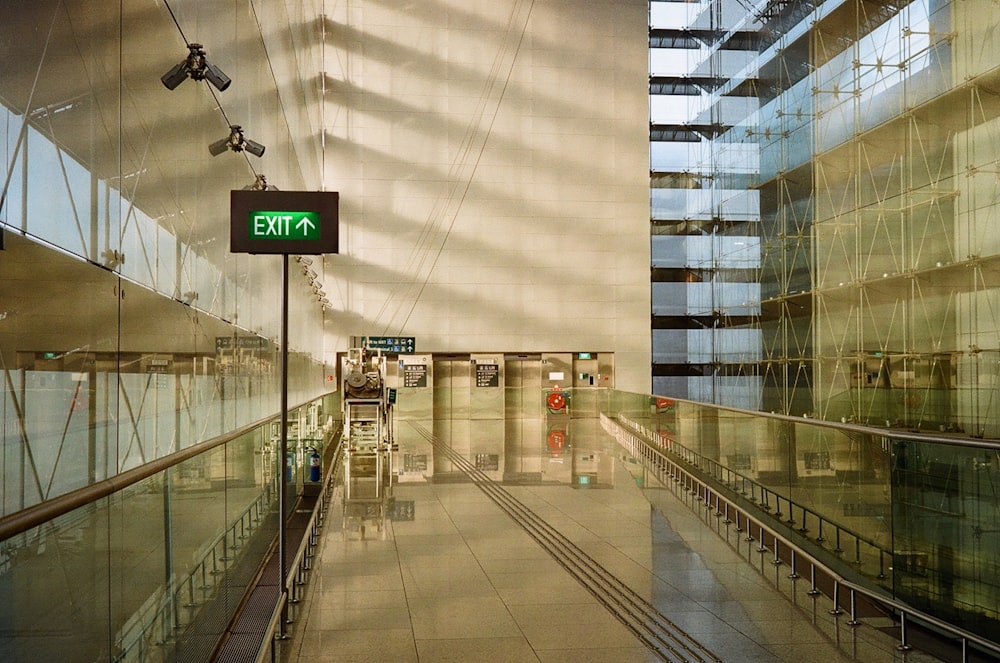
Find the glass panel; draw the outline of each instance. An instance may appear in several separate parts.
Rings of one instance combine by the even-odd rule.
[[[7,235],[0,267],[0,298],[6,311],[0,330],[0,354],[3,370],[3,515],[102,479],[117,471],[115,447],[118,403],[115,347],[115,329],[118,317],[117,279],[109,271],[92,268],[76,259],[57,253],[16,235]]]
[[[942,440],[899,439],[857,427],[838,427],[714,407],[670,398],[615,393],[606,404],[605,415],[706,482],[734,503],[771,526],[782,525],[789,536],[838,572],[854,578],[859,573],[872,587],[881,586],[920,609],[995,640],[1000,590],[994,580],[1000,559],[990,539],[1000,528],[993,472],[997,451],[984,443],[982,448],[953,446]]]
[[[269,434],[271,426],[264,426],[120,491],[105,500],[85,506],[34,529],[3,541],[4,574],[0,574],[0,595],[20,597],[0,607],[0,623],[4,624],[1,647],[13,661],[43,660],[92,661],[107,658],[109,650],[122,660],[149,660],[154,651],[158,660],[170,660],[183,654],[184,660],[206,660],[277,534],[277,487],[279,462]],[[319,423],[320,404],[315,404],[310,425]],[[213,619],[202,618],[211,611]]]
[[[996,543],[999,512],[995,474],[996,454],[993,450],[969,449],[894,439],[892,472],[894,531],[894,591],[904,600],[919,608],[958,623],[993,640],[1000,634],[997,617],[1000,600],[997,574],[1000,557]]]
[[[114,542],[120,523],[120,514],[112,505],[114,500],[103,500],[57,518],[3,542],[2,555],[4,571],[0,576],[0,596],[9,597],[0,603],[0,648],[4,653],[4,660],[19,663],[47,660],[83,663],[107,658],[109,649],[108,635],[121,621],[121,615],[112,608],[111,584],[120,582],[113,569],[122,547]],[[138,559],[155,553],[145,540]],[[125,572],[135,581],[133,561]],[[156,518],[147,525],[155,532]],[[162,582],[162,576],[157,576],[151,583]],[[138,591],[150,585],[139,584]]]

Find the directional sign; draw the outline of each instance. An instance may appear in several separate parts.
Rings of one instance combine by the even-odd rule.
[[[367,346],[372,349],[379,349],[389,353],[410,354],[415,353],[415,337],[393,337],[369,336],[365,337]]]
[[[339,194],[335,192],[231,190],[231,212],[230,249],[235,253],[313,255],[338,252],[338,214]]]
[[[314,212],[255,211],[250,213],[249,234],[249,239],[317,240],[321,239],[319,214]]]

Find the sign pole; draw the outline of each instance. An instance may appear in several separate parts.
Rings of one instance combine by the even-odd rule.
[[[278,507],[279,512],[278,541],[280,596],[282,607],[278,638],[287,640],[289,590],[287,585],[286,534],[286,521],[289,475],[293,466],[288,464],[288,387],[289,307],[289,254],[306,255],[337,254],[338,250],[339,192],[288,191],[245,189],[230,191],[230,252],[235,253],[262,254],[278,254],[282,256],[281,352],[280,361],[281,381],[279,465],[280,469]],[[317,274],[307,269],[311,283]]]
[[[279,534],[278,539],[279,575],[281,586],[282,613],[278,634],[280,639],[287,639],[286,628],[288,613],[288,590],[286,560],[286,498],[289,468],[287,456],[288,450],[287,430],[288,426],[288,337],[289,317],[288,312],[289,286],[288,253],[281,254],[282,264],[282,294],[280,343],[281,347],[280,371],[281,391],[280,414],[280,459],[281,467],[279,486]]]

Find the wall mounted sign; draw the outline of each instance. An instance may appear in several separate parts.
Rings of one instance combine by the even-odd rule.
[[[427,366],[422,364],[409,364],[403,366],[403,387],[409,387],[422,388],[427,386]]]
[[[476,386],[480,388],[487,387],[485,388],[499,387],[499,366],[496,364],[488,364],[476,363]]]
[[[367,348],[381,350],[388,353],[407,354],[415,354],[415,337],[396,337],[368,336],[363,338]]]

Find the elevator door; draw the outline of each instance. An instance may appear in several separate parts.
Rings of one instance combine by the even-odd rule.
[[[509,355],[504,357],[505,367],[505,407],[508,419],[520,420],[540,417],[542,413],[542,382],[541,355]]]
[[[510,481],[536,481],[541,478],[543,408],[541,355],[508,355],[504,357],[505,371],[505,412],[504,479]]]
[[[470,453],[470,386],[471,374],[468,356],[433,355],[433,413],[434,423],[433,430],[436,438],[467,458]],[[441,454],[435,454],[435,476],[456,472],[449,461]]]

